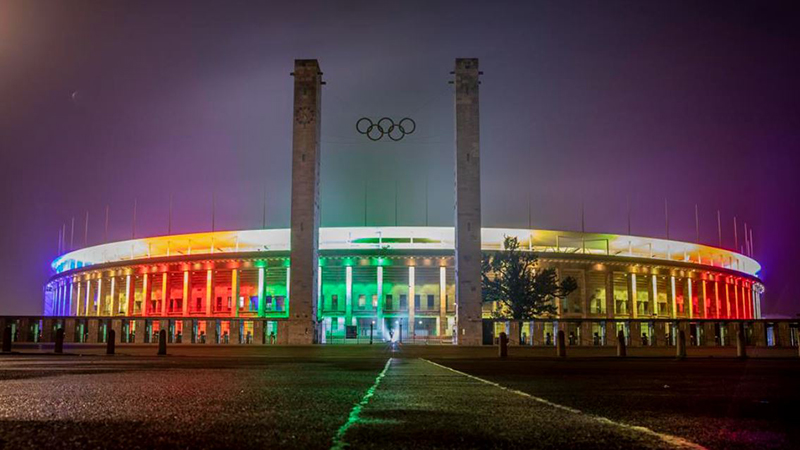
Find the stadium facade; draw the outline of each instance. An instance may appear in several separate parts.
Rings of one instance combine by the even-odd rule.
[[[171,341],[258,342],[288,343],[288,322],[292,309],[289,229],[214,232],[154,237],[103,244],[66,253],[53,262],[54,275],[45,288],[44,314],[59,317],[100,317],[113,319],[123,342],[134,342],[137,334],[144,343],[167,326]],[[750,257],[727,250],[692,243],[632,236],[538,230],[483,228],[481,251],[500,252],[506,235],[517,237],[525,251],[537,252],[542,267],[555,267],[560,277],[572,276],[579,288],[557,304],[557,319],[592,319],[584,330],[577,321],[568,334],[574,340],[611,335],[600,319],[612,319],[619,324],[657,319],[759,319],[763,286],[758,278],[759,264]],[[318,342],[348,337],[348,331],[362,338],[448,341],[457,333],[453,228],[427,227],[354,227],[320,229],[316,307],[316,322],[320,323]],[[640,326],[634,335],[655,338],[647,326]],[[522,324],[521,336],[534,336],[533,324]],[[483,319],[492,319],[493,305],[485,304],[482,311]],[[555,330],[547,328],[548,317],[543,317],[543,336],[554,335]]]

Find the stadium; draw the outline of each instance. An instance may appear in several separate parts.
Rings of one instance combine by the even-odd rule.
[[[90,339],[80,317],[120,318],[107,325],[118,327],[122,342],[151,342],[158,330],[166,328],[172,342],[267,343],[281,341],[282,323],[291,315],[289,229],[265,229],[162,236],[109,243],[65,253],[52,263],[55,273],[45,288],[44,309],[46,315],[75,318],[76,340]],[[542,319],[542,340],[555,335],[557,325],[551,319],[589,319],[584,327],[579,320],[565,322],[572,343],[606,340],[608,319],[631,335],[630,324],[640,325],[634,336],[644,335],[653,341],[655,332],[647,321],[654,319],[759,319],[763,286],[758,277],[759,263],[743,254],[699,244],[633,236],[540,230],[483,228],[481,242],[483,252],[500,252],[505,235],[517,237],[525,251],[536,252],[542,267],[555,267],[560,277],[572,276],[579,287],[557,305],[557,316]],[[320,342],[350,339],[450,341],[455,329],[454,229],[435,227],[358,227],[350,228],[321,228],[316,314],[321,326]],[[520,343],[530,343],[535,333],[533,322],[521,324]],[[484,319],[492,319],[492,305],[485,304],[482,313]]]

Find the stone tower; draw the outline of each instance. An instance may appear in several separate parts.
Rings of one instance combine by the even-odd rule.
[[[320,141],[321,72],[317,60],[295,60],[292,160],[290,285],[289,294],[289,318],[287,322],[286,333],[279,333],[279,340],[290,345],[310,344],[315,343],[318,264]]]
[[[480,182],[479,95],[479,78],[478,59],[455,59],[455,139],[455,251],[456,307],[457,344],[462,345],[480,345],[482,341],[481,298],[481,205]]]

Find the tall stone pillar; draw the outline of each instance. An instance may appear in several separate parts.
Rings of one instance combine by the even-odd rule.
[[[317,60],[295,60],[294,79],[294,91],[292,171],[291,222],[291,247],[290,262],[291,272],[287,344],[293,345],[313,343],[315,337],[318,264],[319,198],[320,144],[321,72]]]
[[[455,165],[455,259],[457,336],[453,340],[460,345],[480,345],[482,338],[481,305],[481,211],[480,178],[479,77],[478,59],[469,58],[455,60]]]
[[[416,287],[415,274],[415,266],[409,266],[408,269],[408,330],[407,328],[408,338],[411,340],[415,339],[416,322],[416,292],[415,285]]]
[[[440,301],[439,316],[439,331],[438,329],[439,336],[444,337],[447,335],[447,312],[446,308],[447,298],[446,273],[446,266],[439,267],[439,297]]]

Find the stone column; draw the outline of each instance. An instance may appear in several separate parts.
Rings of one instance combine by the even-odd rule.
[[[455,176],[455,240],[456,318],[458,334],[454,339],[460,345],[480,345],[482,340],[481,293],[481,209],[480,182],[479,77],[478,59],[455,59],[455,116],[456,121]]]
[[[541,320],[536,320],[532,322],[533,326],[532,337],[532,342],[534,346],[542,346],[545,344],[544,335],[544,322]]]
[[[100,319],[87,319],[87,343],[98,343],[99,323]]]
[[[666,323],[662,321],[656,321],[654,325],[655,331],[655,345],[661,347],[666,346]]]
[[[84,304],[84,316],[89,316],[93,314],[92,297],[92,292],[91,285],[92,287],[91,279],[87,278],[85,283]]]
[[[384,330],[385,323],[384,316],[384,308],[383,277],[383,267],[379,265],[376,269],[376,290],[378,298],[378,302],[376,314],[378,323],[377,324],[377,331],[380,335],[382,339],[386,334]],[[320,273],[320,278],[322,278],[321,271]]]
[[[520,345],[520,332],[521,328],[520,325],[520,321],[516,320],[510,320],[508,323],[508,345],[515,346]]]
[[[111,280],[111,287],[110,291],[111,295],[111,305],[110,316],[114,316],[118,315],[119,309],[119,299],[117,281],[117,277],[112,275]]]
[[[439,296],[440,300],[439,319],[439,337],[445,337],[447,333],[446,300],[447,300],[446,271],[446,266],[439,267]]]
[[[586,321],[582,321],[580,329],[580,345],[585,346],[593,346],[592,323],[594,322]]]
[[[677,307],[676,284],[676,280],[675,276],[670,276],[670,289],[669,298],[671,309],[671,318],[677,318]]]
[[[142,301],[141,316],[145,318],[148,314],[148,307],[150,306],[151,298],[151,285],[150,287],[151,278],[149,273],[145,273],[143,276],[143,290]],[[138,327],[136,333],[138,339],[139,332]]]
[[[229,340],[229,344],[240,344],[240,321],[235,319],[231,319],[229,327],[230,327]]]
[[[291,270],[289,311],[287,337],[289,344],[310,344],[314,342],[317,316],[316,311],[318,263],[319,203],[320,142],[320,120],[322,73],[316,60],[295,60],[292,162],[291,229],[291,247],[290,264]]]
[[[703,345],[708,346],[716,346],[715,333],[715,323],[706,321],[702,323],[704,337],[704,341]]]
[[[80,302],[81,284],[79,279],[73,278],[70,282],[70,307],[69,316],[76,316],[79,314],[80,306]]]
[[[96,305],[97,303],[96,310],[96,316],[102,316],[104,311],[104,307],[105,301],[103,293],[103,279],[102,272],[97,280]]]
[[[345,326],[349,326],[353,325],[353,310],[352,287],[352,266],[346,266],[345,269]]]
[[[616,346],[617,338],[616,321],[609,320],[605,322],[605,333],[604,340],[606,346]]]
[[[137,344],[141,344],[145,343],[145,337],[147,333],[146,326],[145,327],[146,322],[145,319],[137,319],[133,322],[135,322],[135,337],[134,342]]]
[[[615,314],[614,301],[613,272],[613,271],[608,271],[606,274],[605,286],[606,288],[606,318],[614,318]]]
[[[231,300],[232,304],[231,313],[231,317],[239,317],[239,302],[240,292],[239,273],[238,269],[233,269],[231,277],[232,289],[232,298]],[[238,332],[238,324],[237,326],[237,334]]]
[[[217,340],[217,330],[216,326],[217,322],[216,320],[206,320],[206,344],[216,344]]]
[[[277,326],[278,330],[277,331],[276,344],[283,345],[290,345],[291,336],[289,336],[289,330],[290,326],[288,321],[278,321]]]
[[[213,269],[208,269],[206,273],[206,291],[205,314],[208,318],[214,315],[213,310],[213,305],[215,301],[215,274]]]
[[[728,346],[735,346],[737,337],[737,322],[728,322],[727,325],[726,342],[724,343]]]
[[[111,322],[111,328],[115,333],[115,343],[119,343],[122,342],[122,320],[120,319],[112,319]]]
[[[183,290],[182,309],[181,313],[185,317],[189,315],[189,305],[191,293],[191,275],[189,271],[185,271],[183,274]]]
[[[53,342],[54,338],[53,333],[53,319],[43,319],[42,332],[42,337],[41,342]],[[3,330],[5,327],[5,320],[3,319],[0,323],[0,330]]]
[[[642,343],[641,340],[641,323],[637,321],[630,321],[630,347],[640,347]]]
[[[125,315],[129,317],[133,316],[134,311],[135,297],[135,277],[131,274],[126,275],[126,313]]]
[[[790,332],[790,328],[788,322],[778,322],[776,325],[777,346],[786,347],[791,347]]]
[[[168,306],[170,294],[169,295],[168,280],[168,272],[164,272],[162,275],[162,284],[161,288],[162,292],[161,299],[162,297],[161,314],[162,317],[166,317],[168,313]]]
[[[260,345],[264,344],[264,328],[265,322],[262,320],[254,320],[253,333],[253,343]]]
[[[764,322],[752,322],[753,332],[753,340],[751,344],[756,346],[763,347],[767,346],[766,337],[766,331]]]
[[[258,294],[257,317],[265,317],[265,302],[266,282],[265,284],[266,271],[265,267],[258,267]]]
[[[627,279],[628,297],[629,301],[630,309],[629,313],[631,318],[638,318],[638,303],[636,287],[636,274],[631,273],[627,275]]]
[[[181,340],[181,344],[192,344],[193,323],[191,319],[183,319],[182,321]]]
[[[416,308],[415,299],[415,266],[409,266],[408,271],[408,320],[408,336],[409,340],[413,340],[415,331],[415,306]]]
[[[706,317],[705,310],[708,299],[708,280],[700,280],[701,286],[699,286],[698,299],[697,310],[694,316],[696,318],[702,318]]]

